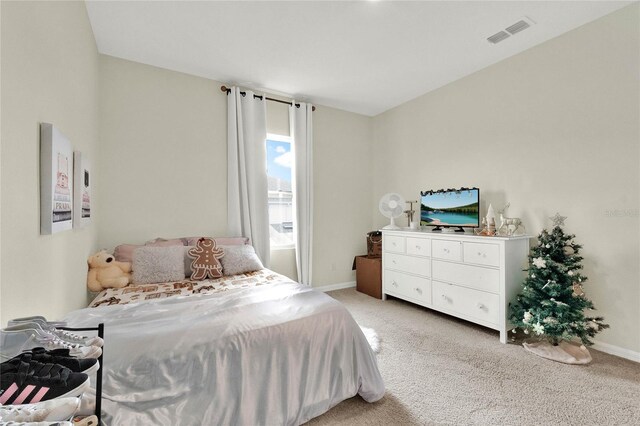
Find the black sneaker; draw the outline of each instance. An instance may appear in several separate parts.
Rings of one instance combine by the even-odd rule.
[[[35,361],[42,363],[58,364],[70,369],[73,372],[81,372],[89,375],[95,372],[99,369],[99,363],[97,359],[90,358],[86,359],[79,359],[72,357],[68,354],[68,350],[60,349],[52,351],[48,351],[41,347],[37,347],[27,351],[13,358],[7,362],[18,360],[26,362]],[[66,351],[67,355],[62,355],[62,353],[57,351]]]
[[[0,363],[0,404],[5,405],[10,404],[14,405],[35,403],[56,398],[80,396],[89,386],[89,378],[86,374],[71,372],[69,369],[56,364],[44,364],[33,361],[29,363],[20,361],[16,363]]]

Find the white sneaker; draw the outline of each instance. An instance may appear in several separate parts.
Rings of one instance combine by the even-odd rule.
[[[53,328],[49,331],[56,335],[63,340],[72,343],[79,344],[87,346],[91,346],[102,347],[104,343],[103,339],[98,336],[92,337],[82,336],[71,332],[66,330],[56,329],[58,328]]]
[[[85,391],[80,397],[80,405],[75,415],[82,416],[89,416],[95,414],[96,404],[96,397],[94,388],[91,387]]]
[[[80,406],[80,398],[76,397],[68,397],[49,400],[33,404],[15,405],[10,405],[0,406],[0,422],[32,422],[55,421],[67,420],[75,414]]]
[[[99,358],[102,354],[102,348],[95,346],[85,346],[66,342],[59,339],[54,339],[49,341],[41,341],[33,345],[30,349],[37,347],[43,347],[47,350],[64,349],[69,349],[69,355],[76,358]]]
[[[38,334],[45,338],[52,337],[56,337],[64,341],[74,344],[78,344],[86,346],[94,346],[103,347],[103,339],[97,336],[93,337],[82,336],[69,331],[56,328],[45,321],[39,320],[38,318],[28,321],[20,321],[16,320],[10,321],[10,326],[4,329],[7,331],[32,330],[36,330]]]
[[[47,350],[62,349],[68,349],[70,356],[78,358],[99,358],[102,353],[101,348],[94,346],[86,346],[67,342],[50,333],[43,333],[41,329],[30,329],[13,326],[0,330],[0,347],[2,351],[0,354],[0,360],[9,359],[19,354],[24,351],[39,347],[43,347]]]
[[[15,325],[22,322],[30,322],[34,321],[46,323],[54,327],[64,327],[68,324],[63,321],[49,321],[43,316],[29,316],[27,317],[16,318],[8,321],[8,326]]]

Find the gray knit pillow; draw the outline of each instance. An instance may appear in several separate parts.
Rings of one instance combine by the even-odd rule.
[[[222,245],[220,246],[224,251],[224,256],[220,259],[223,269],[223,273],[225,276],[230,275],[234,275],[263,269],[264,268],[252,245],[235,245],[231,246],[227,245]]]
[[[134,284],[143,284],[169,282],[183,280],[185,276],[184,265],[184,250],[183,246],[164,247],[153,247],[145,246],[135,249],[133,253],[132,280]]]

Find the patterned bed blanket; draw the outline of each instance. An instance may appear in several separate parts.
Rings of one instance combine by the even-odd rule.
[[[267,269],[242,274],[227,276],[218,279],[201,281],[184,280],[176,282],[140,285],[132,285],[118,289],[111,288],[103,290],[88,306],[93,308],[108,305],[124,305],[132,303],[138,303],[178,296],[189,296],[195,294],[213,294],[238,288],[246,288],[258,286],[288,279]]]

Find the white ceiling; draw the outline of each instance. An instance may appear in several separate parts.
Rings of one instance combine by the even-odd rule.
[[[100,53],[212,79],[294,97],[298,99],[368,115],[375,115],[605,15],[633,2],[603,1],[429,1],[418,2],[384,1],[343,2],[325,1],[191,1],[110,1],[87,1],[88,13]],[[532,19],[537,24],[495,45],[485,39],[524,17]]]

